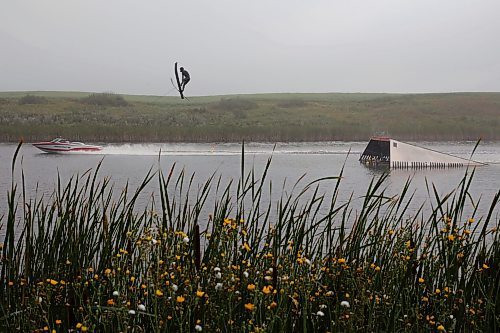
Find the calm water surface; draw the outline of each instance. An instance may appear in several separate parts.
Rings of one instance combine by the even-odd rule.
[[[23,145],[19,154],[14,177],[16,182],[21,185],[21,168],[24,172],[28,194],[34,197],[36,187],[40,198],[41,194],[50,195],[56,186],[58,174],[65,184],[72,176],[84,174],[88,169],[95,169],[101,160],[100,178],[110,177],[116,192],[124,188],[125,184],[129,182],[129,188],[134,189],[141,183],[149,169],[156,171],[161,168],[166,175],[174,163],[179,172],[183,167],[188,175],[195,174],[195,184],[201,185],[214,173],[222,178],[224,185],[231,180],[237,181],[241,173],[241,144],[233,143],[223,144],[154,144],[106,145],[103,150],[97,154],[47,154],[28,144]],[[310,181],[319,178],[338,175],[345,163],[344,174],[340,187],[341,191],[340,201],[345,201],[352,193],[355,199],[361,197],[374,177],[379,177],[384,171],[367,168],[359,163],[358,158],[367,143],[347,142],[323,142],[319,143],[281,143],[277,144],[251,143],[245,145],[245,170],[255,169],[257,175],[261,175],[268,158],[272,156],[272,160],[268,178],[272,183],[271,201],[277,201],[284,192],[289,194],[293,185],[300,177],[304,176],[298,188],[300,190]],[[462,178],[466,169],[390,170],[385,192],[390,195],[398,195],[409,177],[413,177],[411,190],[415,191],[414,208],[429,200],[426,188],[426,181],[430,184],[435,184],[439,193],[443,195],[453,190]],[[489,165],[477,168],[471,191],[475,199],[481,198],[479,213],[485,215],[495,193],[500,190],[500,143],[481,143],[474,155],[474,159]],[[11,162],[17,145],[11,144],[0,144],[0,216],[6,214],[7,194],[11,185]],[[468,158],[474,148],[475,142],[462,143],[419,143],[418,145],[462,157]],[[156,178],[146,190],[146,194],[157,193],[158,186]],[[335,182],[322,185],[322,190],[331,192]],[[144,195],[138,205],[145,205],[150,200],[150,195]],[[498,221],[499,211],[498,207],[495,213]]]

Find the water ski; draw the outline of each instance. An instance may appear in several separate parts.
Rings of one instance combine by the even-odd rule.
[[[181,99],[184,99],[183,91],[179,77],[178,70],[178,65],[176,61],[174,67],[176,80],[178,89],[177,89],[180,94]]]

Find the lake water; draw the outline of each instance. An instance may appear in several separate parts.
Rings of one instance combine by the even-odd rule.
[[[20,151],[16,166],[15,179],[21,185],[21,167],[24,172],[28,194],[34,195],[34,191],[38,186],[38,197],[43,193],[51,194],[57,183],[57,175],[65,182],[73,175],[81,175],[89,169],[94,169],[102,159],[100,178],[110,177],[117,193],[129,182],[129,189],[135,189],[141,183],[149,169],[156,171],[160,168],[167,174],[174,163],[179,172],[183,167],[188,175],[195,174],[194,184],[202,184],[214,173],[221,176],[225,185],[231,180],[237,181],[241,173],[241,157],[242,145],[237,143],[225,143],[221,144],[148,144],[106,145],[102,151],[96,154],[45,154],[29,144],[24,144]],[[319,143],[249,143],[245,144],[245,167],[248,172],[253,166],[257,175],[261,175],[268,158],[272,156],[268,178],[272,183],[271,201],[276,202],[283,193],[283,187],[288,194],[294,184],[301,176],[305,176],[300,183],[304,187],[309,181],[320,178],[339,175],[341,168],[345,164],[344,176],[340,186],[341,193],[340,201],[345,200],[352,194],[354,198],[360,198],[365,192],[372,179],[381,175],[385,170],[371,169],[359,163],[358,159],[366,144],[357,142],[323,142]],[[399,194],[409,177],[413,177],[411,191],[415,190],[415,207],[429,200],[426,188],[426,182],[435,184],[439,193],[443,195],[453,190],[462,178],[466,168],[448,169],[390,170],[386,186],[388,195]],[[485,215],[495,193],[500,190],[500,143],[481,143],[472,159],[489,164],[478,168],[471,187],[472,197],[476,199],[482,197],[478,215]],[[7,195],[11,185],[11,168],[12,158],[16,148],[16,144],[0,144],[0,217],[6,213]],[[419,143],[417,145],[458,156],[468,158],[474,148],[475,142],[461,143]],[[149,194],[159,191],[155,179],[145,192]],[[330,183],[322,186],[322,190],[331,192],[335,183]],[[149,201],[150,195],[145,195],[139,204],[144,205]],[[497,206],[495,221],[499,218],[499,210]]]

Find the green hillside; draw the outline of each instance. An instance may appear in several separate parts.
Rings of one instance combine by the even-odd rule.
[[[367,140],[370,136],[384,134],[402,140],[454,140],[500,140],[500,93],[399,94],[265,94],[191,97],[185,101],[177,97],[101,94],[94,94],[82,92],[0,92],[0,142],[18,141],[21,137],[27,142],[61,136],[74,140],[94,142],[156,142],[179,141],[200,142],[241,141],[290,141]]]

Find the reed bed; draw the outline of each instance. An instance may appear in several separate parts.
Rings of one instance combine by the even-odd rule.
[[[13,182],[8,197],[8,208],[1,220],[3,239],[1,246],[0,328],[6,332],[324,332],[386,331],[499,332],[499,218],[496,212],[500,191],[494,196],[487,216],[477,217],[474,208],[466,216],[467,206],[478,207],[468,191],[475,170],[467,170],[457,189],[441,198],[431,184],[428,188],[431,205],[409,215],[409,180],[398,196],[386,196],[384,189],[386,175],[374,179],[367,189],[361,209],[354,210],[350,202],[339,204],[337,200],[342,175],[316,180],[268,202],[262,196],[274,185],[266,179],[270,159],[263,171],[241,169],[241,178],[223,187],[215,174],[202,185],[194,185],[193,178],[175,167],[148,173],[137,190],[123,190],[115,201],[109,179],[99,179],[99,168],[58,185],[50,198],[33,198]],[[151,181],[159,181],[159,193],[144,210],[137,207],[137,199]],[[216,198],[208,216],[203,215],[209,195]],[[323,194],[318,188],[325,184],[332,190]],[[16,156],[11,166],[14,175]]]

